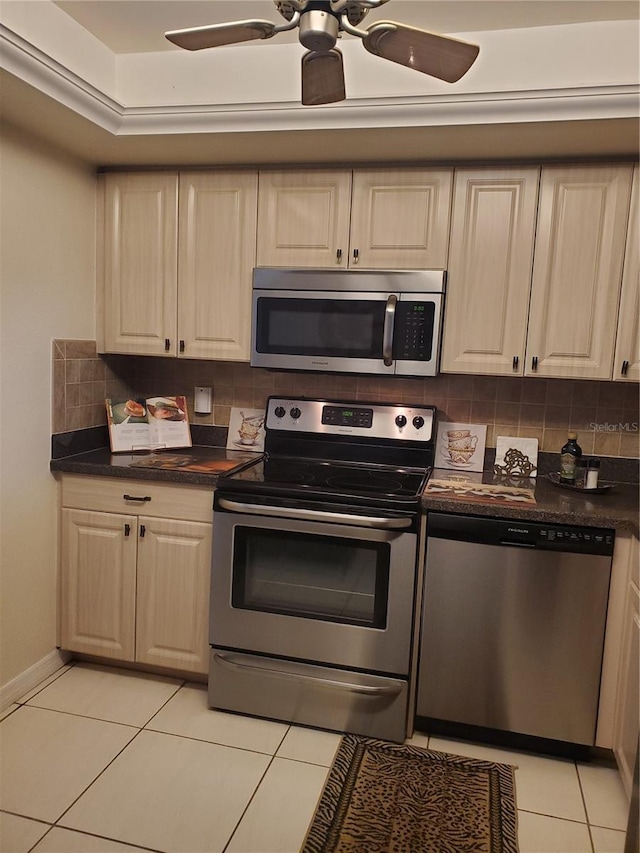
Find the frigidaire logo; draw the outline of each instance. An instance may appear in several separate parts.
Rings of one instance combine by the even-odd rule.
[[[508,532],[522,533],[525,534],[529,532],[528,529],[516,528],[510,528],[512,527],[508,528]]]
[[[321,366],[328,366],[328,362],[324,361],[323,362],[317,361],[313,361],[312,359],[311,364]]]

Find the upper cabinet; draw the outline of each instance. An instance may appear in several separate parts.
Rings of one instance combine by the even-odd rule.
[[[103,352],[236,360],[248,360],[252,270],[255,264],[257,201],[257,173],[243,171],[212,173],[132,173],[103,175],[103,202],[102,209],[104,241],[101,260],[103,283],[99,289],[98,310],[99,346]]]
[[[456,170],[448,273],[442,358],[442,370],[461,373],[485,373],[497,375],[521,374],[523,369],[534,245],[540,168],[464,169]]]
[[[108,174],[103,177],[103,270],[103,291],[99,291],[103,307],[103,344],[105,352],[155,355],[176,354],[177,250],[178,175],[162,173],[133,174]]]
[[[248,360],[250,351],[251,286],[255,258],[257,203],[257,173],[241,172],[199,173],[180,173],[178,247],[178,352],[190,358],[224,359],[234,361]]]
[[[629,224],[624,265],[619,318],[613,372],[613,379],[623,381],[640,381],[640,217],[639,213],[640,201],[640,183],[638,166],[634,171]]]
[[[442,369],[450,372],[611,379],[632,174],[631,165],[605,166],[554,166],[541,168],[538,190],[538,169],[456,170],[447,295],[445,305]],[[635,283],[637,299],[637,265]]]
[[[260,173],[257,262],[259,266],[390,269],[446,268],[453,169],[425,170],[406,168],[393,170],[321,171],[266,171]]]
[[[618,308],[630,199],[632,167],[627,165],[612,166],[548,167],[542,170],[535,255],[534,259],[525,374],[552,377],[611,379],[618,313]]]

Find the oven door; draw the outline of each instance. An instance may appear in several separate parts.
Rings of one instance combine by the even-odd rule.
[[[417,535],[412,517],[347,515],[336,512],[263,506],[218,496],[214,513],[213,554],[210,619],[210,639],[212,646],[406,677],[408,673],[415,590]]]

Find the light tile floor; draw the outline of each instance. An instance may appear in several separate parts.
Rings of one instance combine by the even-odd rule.
[[[78,664],[64,667],[4,712],[0,726],[0,853],[114,853],[152,851],[184,853],[298,853],[340,740],[339,735],[208,710],[204,685],[99,666]],[[617,772],[611,767],[563,760],[416,734],[410,743],[432,749],[516,765],[520,853],[623,853],[627,804]]]

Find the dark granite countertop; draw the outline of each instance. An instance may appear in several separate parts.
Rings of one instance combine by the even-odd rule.
[[[433,495],[427,492],[423,498],[422,505],[425,510],[498,517],[555,523],[607,527],[639,535],[639,488],[637,484],[617,483],[607,492],[602,494],[586,494],[557,486],[544,474],[533,480],[524,482],[534,488],[535,504],[510,505],[498,504],[494,500],[479,501]],[[485,474],[482,479],[487,483],[497,482],[492,474]],[[434,469],[433,478],[452,473]]]
[[[425,494],[422,501],[423,510],[437,511],[569,524],[607,527],[639,535],[639,488],[637,484],[617,483],[605,494],[585,494],[558,487],[545,476],[541,475],[535,481],[525,481],[534,487],[535,504],[511,505],[498,504],[490,499],[482,502]],[[100,476],[215,487],[219,474],[186,470],[182,468],[168,469],[136,467],[137,463],[151,454],[112,454],[108,447],[51,460],[50,471]],[[251,463],[257,458],[257,454],[209,446],[196,446],[192,448],[174,451],[176,455],[187,454],[204,463],[237,462],[238,467]],[[493,475],[486,472],[482,481],[489,483],[495,482]],[[432,478],[452,473],[435,469]]]
[[[115,477],[129,479],[214,487],[220,473],[189,470],[182,468],[137,467],[153,456],[160,458],[165,454],[129,453],[112,454],[109,448],[102,448],[56,459],[50,461],[50,471],[56,472]],[[175,457],[189,456],[195,464],[203,467],[220,465],[226,467],[226,473],[254,462],[261,454],[229,450],[222,447],[200,446],[167,452],[166,456]]]

